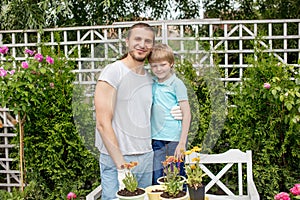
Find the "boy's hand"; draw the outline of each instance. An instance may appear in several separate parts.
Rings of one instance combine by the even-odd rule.
[[[182,118],[182,112],[180,108],[180,106],[174,106],[171,110],[170,112],[174,119],[178,120],[182,120],[183,116]]]

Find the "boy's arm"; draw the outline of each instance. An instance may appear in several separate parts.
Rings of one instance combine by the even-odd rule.
[[[182,112],[182,127],[180,139],[179,143],[175,151],[175,155],[174,156],[178,158],[183,159],[184,157],[183,151],[187,150],[186,149],[186,146],[187,138],[190,126],[191,119],[191,115],[189,103],[186,99],[185,101],[180,101],[179,104],[180,107]]]

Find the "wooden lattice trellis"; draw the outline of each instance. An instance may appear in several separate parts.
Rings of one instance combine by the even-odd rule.
[[[17,151],[15,145],[11,144],[11,142],[12,138],[16,136],[16,134],[14,130],[17,123],[17,121],[12,115],[7,108],[0,108],[0,162],[0,188],[6,190],[11,191],[13,187],[20,187],[20,177],[19,164],[19,160],[14,160],[11,158],[9,156],[12,151],[12,150]]]

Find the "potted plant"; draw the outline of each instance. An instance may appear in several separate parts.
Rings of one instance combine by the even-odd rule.
[[[116,195],[120,200],[129,200],[127,199],[136,200],[144,200],[144,198],[146,194],[145,190],[142,188],[138,188],[138,182],[135,175],[133,174],[131,170],[139,163],[135,162],[129,162],[131,163],[126,163],[121,166],[121,168],[125,170],[125,178],[122,180],[124,184],[125,188],[118,191]]]
[[[172,199],[184,200],[188,199],[188,195],[187,194],[183,189],[183,185],[185,181],[185,177],[179,175],[180,167],[179,169],[180,164],[182,161],[181,160],[177,160],[174,156],[168,156],[164,162],[163,161],[164,173],[166,175],[158,179],[158,182],[164,185],[165,185],[165,190],[160,196],[161,200]]]
[[[204,200],[205,198],[205,187],[202,183],[202,178],[207,175],[202,171],[199,164],[200,162],[200,155],[199,153],[202,149],[196,146],[190,150],[185,152],[186,157],[187,161],[185,165],[185,170],[187,175],[187,179],[186,181],[189,193],[190,199],[191,200]],[[191,154],[194,152],[197,153],[195,157],[191,158]]]

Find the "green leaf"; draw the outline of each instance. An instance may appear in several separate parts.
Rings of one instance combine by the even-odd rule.
[[[290,103],[286,103],[286,106],[289,111],[293,108],[292,104]]]
[[[40,71],[43,75],[44,74],[46,73],[46,69],[45,68],[41,68]]]
[[[282,102],[284,99],[284,95],[280,95],[280,101]]]

